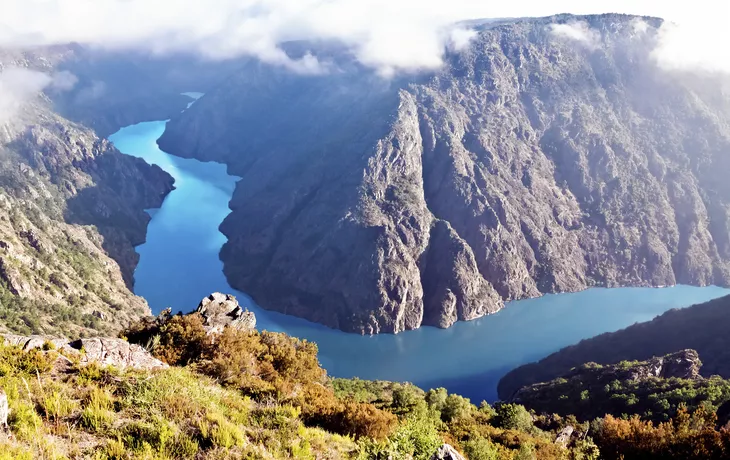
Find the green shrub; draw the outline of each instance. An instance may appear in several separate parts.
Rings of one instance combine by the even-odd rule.
[[[520,431],[529,432],[533,430],[533,420],[531,415],[522,405],[503,403],[496,406],[496,412],[495,425],[501,428]]]
[[[69,395],[63,393],[57,390],[53,390],[50,394],[46,394],[41,400],[39,404],[45,415],[50,420],[57,421],[60,419],[68,417],[77,409],[78,405],[75,401],[71,400]]]
[[[0,460],[33,460],[33,455],[31,451],[23,447],[14,446],[8,443],[0,441]]]
[[[101,431],[108,427],[114,421],[114,413],[112,410],[114,399],[110,392],[106,390],[94,386],[88,396],[81,415],[80,421],[81,425],[90,431],[95,432]]]
[[[24,401],[10,400],[10,413],[8,423],[12,430],[20,440],[29,441],[37,439],[43,428],[43,423],[41,417],[36,413],[35,408],[31,403]]]
[[[243,446],[246,440],[245,435],[241,428],[227,420],[223,417],[217,414],[209,414],[207,418],[198,422],[198,429],[203,440],[210,445],[227,449],[236,446]]]
[[[496,445],[487,439],[480,436],[470,439],[463,443],[463,450],[469,460],[500,460],[500,452]]]
[[[135,421],[124,426],[121,431],[121,436],[125,446],[129,449],[135,451],[144,451],[150,449],[159,452],[165,451],[175,438],[175,429],[170,423],[164,420],[154,420],[149,422]]]
[[[433,454],[444,442],[433,422],[426,418],[413,416],[407,418],[386,440],[378,442],[369,437],[361,439],[358,446],[358,459],[365,460],[373,459],[380,460],[398,459],[429,460]]]

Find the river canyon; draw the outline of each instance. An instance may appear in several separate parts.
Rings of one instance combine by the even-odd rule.
[[[219,253],[227,238],[219,231],[220,222],[230,213],[229,204],[238,177],[228,174],[224,164],[177,157],[161,151],[156,141],[165,131],[167,121],[154,121],[128,126],[111,135],[110,139],[120,151],[159,166],[175,178],[175,188],[165,200],[161,208],[148,211],[152,217],[145,244],[136,247],[141,259],[135,273],[135,293],[146,298],[155,314],[169,306],[176,312],[193,310],[202,298],[215,291],[235,294],[241,303],[257,315],[258,329],[283,332],[318,343],[321,363],[332,376],[408,381],[425,388],[442,386],[475,400],[495,401],[497,381],[508,371],[522,364],[539,359],[561,348],[601,333],[620,329],[635,323],[649,320],[670,309],[684,307],[729,294],[730,290],[717,287],[623,288],[608,289],[596,288],[577,293],[549,295],[534,299],[510,302],[498,313],[468,322],[460,322],[448,329],[425,327],[395,335],[364,336],[342,332],[298,318],[262,309],[244,294],[231,288],[224,275]],[[194,99],[199,93],[187,93]]]

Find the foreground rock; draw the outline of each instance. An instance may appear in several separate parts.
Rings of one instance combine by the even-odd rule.
[[[455,450],[452,446],[448,444],[444,444],[435,452],[431,458],[431,460],[465,460],[465,458]]]
[[[140,370],[151,370],[167,368],[168,365],[153,357],[145,349],[138,345],[131,344],[124,340],[116,338],[93,338],[91,339],[82,339],[69,343],[70,348],[81,351],[81,362],[86,364],[95,362],[105,366],[109,365],[117,367],[121,369],[130,368]]]
[[[98,363],[103,366],[112,366],[122,369],[151,370],[167,368],[168,365],[153,357],[142,347],[118,338],[92,338],[69,341],[63,338],[40,336],[27,337],[15,335],[2,335],[6,344],[20,347],[25,351],[36,349],[44,349],[48,350],[55,349],[71,355],[77,356],[82,364]]]
[[[204,327],[209,334],[222,332],[225,327],[230,327],[241,330],[253,330],[256,326],[256,317],[253,313],[243,309],[234,296],[220,293],[213,293],[201,301],[196,311],[204,318]]]

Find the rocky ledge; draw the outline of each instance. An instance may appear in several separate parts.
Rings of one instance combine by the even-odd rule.
[[[25,351],[36,349],[51,350],[57,350],[67,356],[78,357],[80,364],[98,363],[103,366],[114,366],[121,369],[152,370],[167,368],[168,365],[153,357],[142,347],[118,338],[88,338],[72,341],[62,338],[36,335],[32,336],[23,336],[7,334],[1,336],[6,344],[20,347]]]

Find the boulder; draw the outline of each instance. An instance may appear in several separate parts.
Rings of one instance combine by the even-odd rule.
[[[62,351],[67,355],[72,354],[80,356],[80,363],[85,364],[96,362],[104,366],[111,365],[122,369],[129,368],[143,370],[149,370],[167,368],[168,365],[155,358],[146,350],[142,347],[118,338],[89,338],[81,339],[70,342],[64,338],[35,335],[30,337],[10,334],[0,335],[5,344],[21,347],[25,351],[36,349],[42,349],[49,343],[53,348]]]
[[[150,370],[167,368],[168,365],[155,358],[147,351],[139,345],[131,344],[124,340],[116,338],[92,338],[88,339],[80,339],[68,344],[71,349],[82,351],[81,356],[81,363],[86,364],[95,362],[105,366],[110,365],[117,367],[121,369],[130,368],[140,370]]]
[[[575,430],[573,426],[568,425],[559,432],[555,440],[555,444],[558,444],[567,447]]]
[[[242,308],[234,296],[220,293],[214,293],[203,299],[198,306],[197,311],[204,319],[204,326],[207,333],[221,333],[226,326],[228,326],[241,330],[253,330],[256,325],[256,319],[254,314]]]
[[[431,460],[464,460],[466,459],[449,444],[444,444],[432,455]]]
[[[23,336],[11,334],[6,334],[1,336],[6,344],[20,347],[26,351],[39,348],[43,348],[47,343],[51,344],[54,348],[59,349],[67,346],[68,340],[64,338],[45,336],[37,335],[27,336]]]

